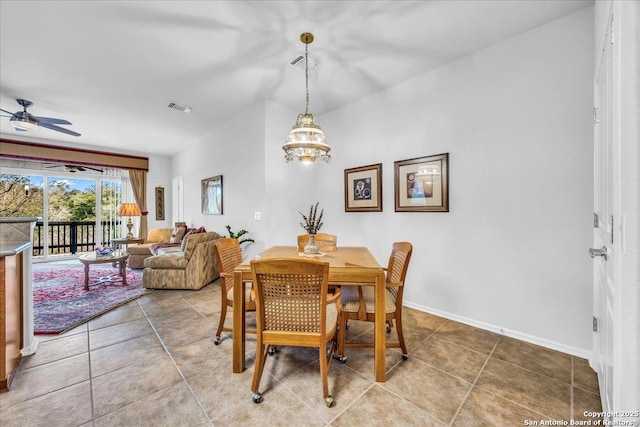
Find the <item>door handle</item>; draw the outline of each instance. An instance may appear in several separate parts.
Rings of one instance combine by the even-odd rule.
[[[588,251],[591,258],[595,258],[597,256],[602,256],[606,261],[608,258],[607,253],[607,249],[606,245],[601,247],[603,248],[599,249],[590,248]]]

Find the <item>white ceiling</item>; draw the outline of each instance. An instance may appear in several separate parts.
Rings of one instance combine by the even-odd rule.
[[[29,110],[32,115],[68,119],[82,136],[75,137],[45,129],[34,132],[15,132],[6,117],[0,118],[0,133],[10,137],[16,135],[52,142],[56,141],[98,146],[141,153],[173,154],[209,137],[213,129],[255,103],[269,100],[303,113],[305,100],[304,66],[293,67],[290,62],[305,51],[299,37],[302,32],[312,32],[316,39],[309,47],[310,79],[310,112],[316,116],[406,80],[432,69],[593,4],[593,0],[339,1],[0,1],[0,108],[13,112],[21,109],[14,99],[23,98],[35,103]],[[171,101],[194,108],[189,115],[167,108]]]

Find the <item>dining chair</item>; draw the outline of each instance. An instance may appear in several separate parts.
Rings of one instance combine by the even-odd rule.
[[[333,252],[337,250],[337,236],[335,235],[323,233],[315,233],[315,242],[321,252]],[[307,244],[309,240],[309,235],[307,234],[297,235],[297,240],[298,252],[304,252],[304,248]]]
[[[386,274],[386,286],[385,305],[386,319],[388,326],[386,332],[390,332],[394,318],[396,323],[398,342],[386,342],[386,348],[401,348],[403,361],[408,359],[408,351],[404,340],[402,328],[402,303],[405,278],[412,252],[412,245],[408,242],[394,242],[387,268],[383,268]],[[343,349],[352,347],[361,348],[373,348],[375,343],[346,343],[346,337],[347,321],[352,320],[375,322],[375,307],[374,288],[370,286],[342,286],[341,297],[342,306],[339,317],[338,342],[337,356],[342,363],[346,362],[346,357]]]
[[[220,343],[221,335],[222,331],[233,332],[232,328],[224,326],[227,311],[227,307],[233,307],[233,300],[234,272],[235,267],[242,262],[242,254],[238,240],[233,238],[221,238],[214,241],[214,251],[220,273],[221,299],[221,310],[219,323],[214,342],[215,346]],[[245,286],[250,287],[245,294],[245,311],[256,311],[255,298],[255,293],[250,283],[246,283]],[[256,333],[255,329],[247,329],[246,333]]]
[[[256,298],[257,337],[256,356],[252,386],[252,398],[255,403],[260,403],[263,399],[259,390],[259,386],[269,347],[278,345],[285,346],[314,347],[319,349],[319,358],[324,400],[328,407],[334,406],[334,398],[329,394],[327,377],[330,364],[337,345],[336,340],[337,321],[340,308],[340,294],[327,295],[329,263],[311,259],[271,258],[262,260],[251,260],[251,267]]]

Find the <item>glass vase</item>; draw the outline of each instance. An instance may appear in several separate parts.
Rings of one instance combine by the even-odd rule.
[[[308,255],[318,254],[318,247],[315,241],[315,235],[313,234],[309,234],[309,239],[307,243],[304,248],[304,253]]]

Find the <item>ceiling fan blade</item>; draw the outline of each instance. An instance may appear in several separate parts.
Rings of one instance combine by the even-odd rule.
[[[6,110],[0,109],[0,111],[4,112],[5,113],[10,114],[10,116],[12,116],[15,114]]]
[[[43,117],[37,117],[35,116],[32,118],[40,124],[43,123],[52,124],[69,125],[73,124],[72,123],[66,120],[62,119]]]
[[[70,130],[65,128],[60,127],[52,124],[46,123],[39,123],[38,122],[39,126],[52,130],[64,133],[69,135],[76,136],[81,136],[81,134]]]

